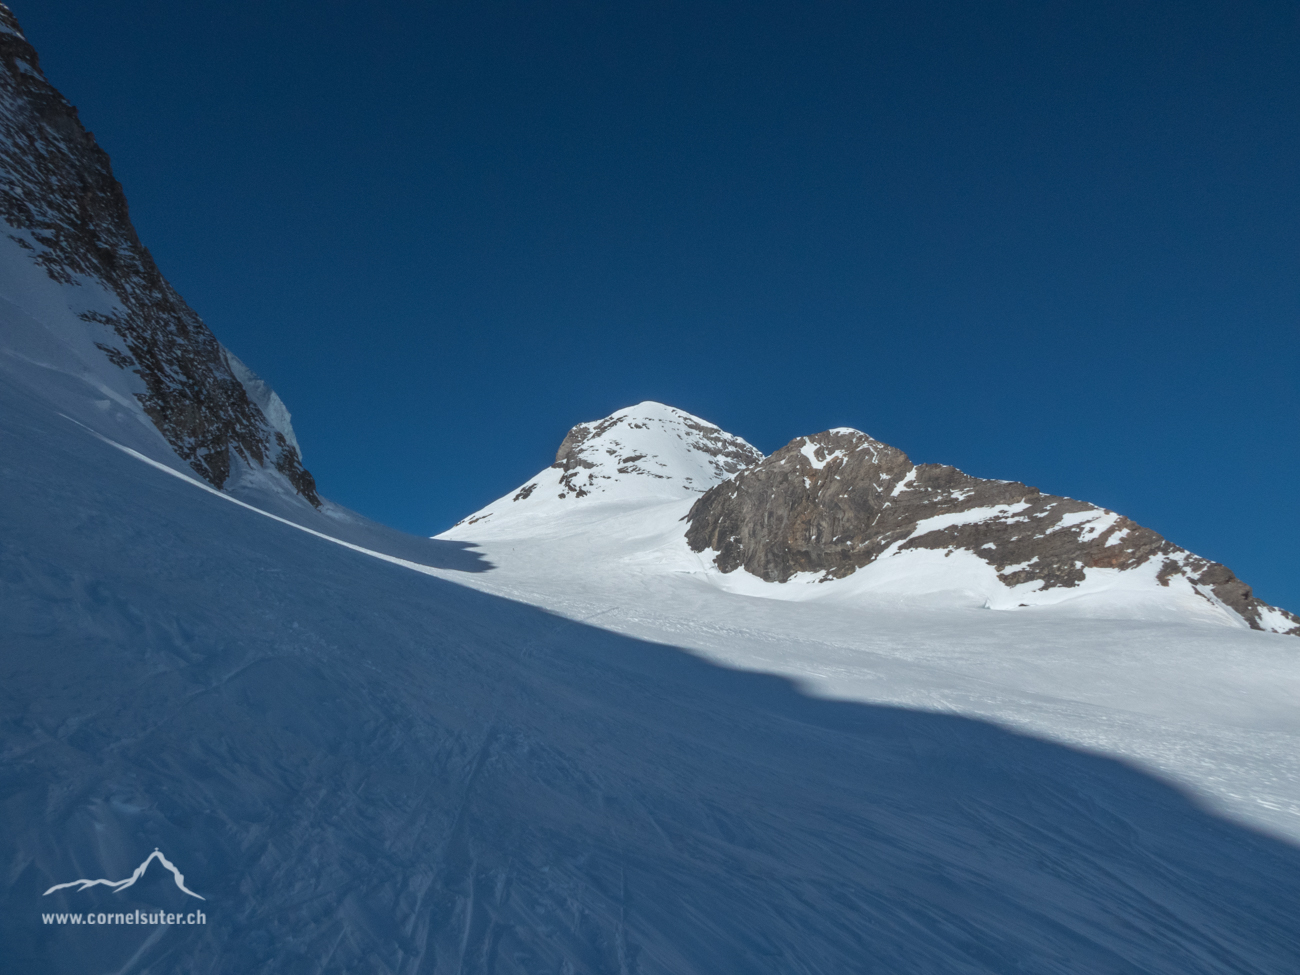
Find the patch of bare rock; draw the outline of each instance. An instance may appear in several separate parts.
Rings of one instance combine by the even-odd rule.
[[[798,573],[821,573],[825,580],[843,578],[894,550],[923,549],[970,552],[992,566],[1008,587],[1038,581],[1043,589],[1079,586],[1088,569],[1131,570],[1155,560],[1161,586],[1179,574],[1238,613],[1252,628],[1261,629],[1261,611],[1271,609],[1226,567],[1193,554],[1128,519],[1082,501],[1047,494],[1018,482],[975,478],[947,465],[912,463],[905,453],[855,430],[842,428],[796,439],[772,455],[709,489],[690,508],[686,538],[694,552],[715,551],[715,564],[724,574],[740,568],[770,582],[785,582]],[[1300,617],[1276,609],[1296,626],[1290,632],[1300,636]]]

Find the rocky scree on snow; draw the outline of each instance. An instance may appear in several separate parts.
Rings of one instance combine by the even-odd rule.
[[[104,326],[106,343],[97,343],[111,364],[137,372],[147,390],[138,396],[143,409],[180,457],[213,486],[221,488],[231,473],[232,453],[258,467],[270,462],[309,503],[320,507],[313,477],[303,466],[297,448],[273,426],[232,371],[222,347],[203,322],[165,280],[131,224],[124,192],[112,174],[109,158],[82,125],[75,109],[42,75],[35,50],[24,37],[12,12],[0,3],[0,218],[25,236],[10,235],[51,278],[71,288],[88,279],[99,281],[117,300],[121,310],[84,313],[82,318]]]
[[[844,578],[893,549],[967,550],[991,565],[1007,587],[1038,581],[1043,589],[1078,586],[1089,568],[1128,570],[1159,559],[1158,581],[1166,587],[1173,576],[1184,575],[1198,592],[1206,589],[1254,628],[1261,629],[1261,610],[1271,609],[1225,566],[1196,556],[1126,518],[1070,498],[1046,495],[1019,482],[979,479],[944,464],[914,465],[903,452],[854,430],[841,428],[797,439],[759,463],[714,486],[694,503],[688,515],[687,541],[694,552],[716,551],[715,564],[724,574],[741,568],[769,582],[785,582],[797,573],[823,573],[823,580]],[[972,512],[970,518],[951,518],[927,531],[925,520]],[[1296,626],[1287,632],[1300,636],[1300,617],[1275,609]]]

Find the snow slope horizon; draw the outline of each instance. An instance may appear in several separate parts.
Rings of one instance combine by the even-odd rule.
[[[93,970],[475,972],[839,972],[1280,973],[1300,964],[1300,923],[1288,907],[1300,894],[1300,849],[1219,817],[1186,794],[1127,764],[949,712],[821,699],[780,678],[713,663],[663,642],[647,642],[454,584],[497,575],[412,571],[296,530],[103,442],[0,376],[0,611],[9,642],[0,664],[0,750],[5,757],[0,930],[9,963],[35,975]],[[175,884],[143,881],[124,893],[57,891],[43,907],[41,892],[71,876],[122,876],[158,846],[207,900],[208,925],[155,929],[42,925],[38,912],[175,907]],[[1265,659],[1283,638],[1229,630],[1262,642]],[[1223,719],[1207,713],[1211,737]]]
[[[47,404],[52,411],[186,478],[203,472],[187,462],[144,407],[150,390],[135,363],[118,347],[120,336],[103,321],[117,319],[124,311],[120,297],[94,273],[57,276],[42,261],[41,230],[17,228],[0,220],[4,231],[0,236],[0,376],[22,390],[30,400]],[[376,523],[321,497],[310,505],[296,485],[272,464],[260,464],[232,449],[221,489],[228,495],[339,538],[372,548],[385,547],[413,559],[466,569],[482,561],[464,546],[433,545]],[[296,455],[297,443],[288,409],[274,390],[210,335],[197,317],[187,326],[196,333],[201,327],[216,358],[211,367],[228,370],[228,383],[237,383],[265,427],[258,435],[270,440],[277,434]],[[201,399],[218,396],[197,378],[189,393]],[[109,221],[119,231],[133,235],[129,222]]]
[[[5,331],[0,367],[85,425],[166,465],[182,462],[214,486],[289,517],[314,519],[301,510],[310,504],[349,532],[365,520],[322,499],[302,463],[288,408],[275,392],[220,343],[163,278],[131,226],[124,194],[102,152],[65,99],[49,84],[10,10],[0,6],[0,124],[6,137],[0,165],[8,179],[0,189],[0,214],[10,231],[0,241],[0,319]],[[881,556],[864,576],[853,560],[871,548],[858,541],[821,575],[796,571],[795,585],[858,572],[851,590],[880,591],[964,593],[995,609],[1014,609],[1097,596],[1117,609],[1170,588],[1171,604],[1195,597],[1266,630],[1300,632],[1300,620],[1258,601],[1223,568],[1193,557],[1190,561],[1226,576],[1227,586],[1194,581],[1182,549],[1158,567],[1148,560],[1136,574],[1090,566],[1082,587],[1067,580],[1070,591],[1035,588],[1035,565],[994,560],[983,550],[955,545],[944,563],[909,548],[921,540],[909,537]],[[555,464],[510,496],[541,519],[553,497],[580,499],[610,491],[624,500],[696,493],[727,478],[740,485],[747,469],[762,470],[764,457],[751,445],[699,419],[659,404],[644,404],[570,431]],[[691,543],[736,548],[739,536],[716,526],[707,540],[693,521]],[[806,460],[827,447],[807,441],[801,462],[815,480],[844,452],[832,449],[829,462]],[[503,499],[467,519],[468,526],[495,517],[494,529],[518,511]],[[1081,532],[1076,510],[1061,520],[1059,503],[1053,530]],[[1099,535],[1115,533],[1109,512],[1091,510]],[[1006,509],[989,507],[985,522],[1005,518]],[[888,486],[895,493],[910,483],[906,478]],[[1117,540],[1139,526],[1121,526]],[[749,572],[761,560],[743,559]]]
[[[797,439],[767,460],[745,441],[700,418],[657,402],[647,401],[574,427],[561,445],[555,464],[435,537],[465,541],[553,539],[577,534],[590,538],[588,562],[600,551],[609,531],[607,505],[645,509],[645,527],[623,518],[620,530],[654,540],[654,555],[669,572],[701,572],[720,588],[773,599],[852,601],[911,596],[1007,611],[1061,606],[1066,613],[1207,620],[1300,636],[1300,622],[1289,612],[1259,602],[1225,569],[1173,545],[1111,511],[1067,498],[1044,498],[1034,489],[1003,481],[982,481],[936,465],[913,466],[901,452],[848,427]],[[886,537],[893,541],[865,564],[795,571],[787,577],[761,579],[738,568],[698,533],[698,513],[725,486],[741,483],[784,455],[796,457],[804,484],[827,475],[838,483],[844,454],[864,450],[892,452],[903,465],[884,486],[884,508],[904,499],[919,472],[940,471],[978,485],[1028,492],[1025,501],[971,507],[964,483],[921,499],[919,520]],[[1035,532],[1102,543],[1104,553],[1061,585],[1032,570]],[[998,564],[984,551],[996,548],[987,532],[962,546],[955,529],[1001,529],[997,545],[1007,546],[1006,535],[1027,537],[1031,561],[1017,565]],[[1148,538],[1146,549],[1119,559],[1125,538],[1139,533]],[[669,519],[684,522],[679,545],[664,535]],[[1228,588],[1205,583],[1209,567],[1233,582]],[[1238,597],[1231,606],[1221,598],[1236,587]],[[772,525],[782,513],[766,512],[763,524]],[[717,453],[729,450],[725,465],[716,463]],[[938,540],[917,548],[918,541]]]
[[[743,572],[724,573],[685,543],[683,521],[696,498],[647,494],[631,473],[605,481],[606,491],[579,499],[513,492],[479,512],[491,518],[463,522],[436,538],[471,543],[495,568],[463,583],[627,635],[677,645],[729,666],[787,676],[812,693],[832,698],[958,713],[1124,759],[1177,781],[1226,814],[1290,838],[1300,838],[1300,652],[1293,637],[1250,630],[1232,610],[1186,589],[1159,586],[1153,572],[1106,573],[1092,587],[1050,603],[998,612],[993,598],[1006,589],[987,565],[960,552],[918,551],[877,562],[831,583],[812,573],[779,585]],[[560,473],[554,468],[525,484],[545,484]]]

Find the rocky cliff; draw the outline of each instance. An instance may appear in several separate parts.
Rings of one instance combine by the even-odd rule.
[[[1165,587],[1180,576],[1199,594],[1234,611],[1252,627],[1300,635],[1300,618],[1262,602],[1227,567],[1195,555],[1122,516],[1079,500],[1044,494],[1019,482],[978,479],[946,465],[914,465],[903,452],[855,430],[841,428],[797,439],[758,464],[711,488],[693,504],[688,516],[687,542],[695,552],[716,551],[715,564],[725,574],[741,568],[769,582],[785,582],[798,573],[821,573],[824,580],[840,579],[890,554],[915,549],[969,552],[994,568],[1003,585],[1041,590],[1078,587],[1092,570],[1154,569],[1155,583]]]
[[[267,407],[284,415],[269,418],[245,383],[264,384],[229,356],[200,318],[169,285],[132,227],[123,190],[113,175],[108,157],[81,123],[76,110],[42,75],[38,58],[9,9],[0,4],[0,213],[9,240],[56,282],[70,288],[101,287],[113,299],[110,309],[83,311],[80,318],[103,333],[96,343],[110,366],[135,372],[145,387],[137,396],[141,407],[177,454],[208,482],[220,489],[230,476],[236,457],[248,465],[278,471],[304,499],[320,507],[312,475],[304,468],[282,404],[267,388],[261,398]]]

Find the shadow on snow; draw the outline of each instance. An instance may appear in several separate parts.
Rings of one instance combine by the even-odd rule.
[[[1124,764],[960,717],[810,698],[785,679],[720,668],[677,649],[621,637],[343,550],[186,487],[94,441],[4,415],[0,490],[0,614],[7,643],[0,659],[0,847],[5,865],[0,932],[12,971],[749,973],[1300,972],[1300,851],[1211,814],[1178,790]],[[128,911],[182,895],[146,878],[130,891],[40,892],[70,877],[123,876],[158,846],[206,900],[207,924],[166,928],[45,926],[42,911]]]

